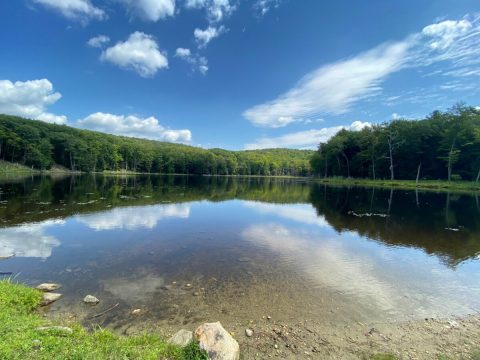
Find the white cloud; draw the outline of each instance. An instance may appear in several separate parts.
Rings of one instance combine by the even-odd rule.
[[[188,8],[194,8],[198,9],[203,8],[206,10],[208,20],[213,23],[218,22],[231,15],[236,8],[234,5],[232,5],[230,0],[186,0],[185,5]]]
[[[350,59],[323,66],[307,75],[295,86],[290,90],[276,99],[249,109],[243,115],[256,126],[263,126],[276,128],[285,126],[291,123],[327,113],[334,114],[341,114],[347,112],[353,103],[379,89],[379,84],[390,74],[400,69],[404,65],[409,46],[409,42],[399,42],[380,46]]]
[[[0,80],[0,113],[25,117],[52,123],[63,124],[67,122],[66,116],[60,116],[45,111],[47,107],[57,102],[61,97],[61,93],[54,92],[52,83],[46,79],[39,79],[41,80],[17,81],[14,83],[8,80]]]
[[[146,138],[171,142],[190,142],[192,137],[190,130],[173,130],[163,127],[155,117],[142,118],[132,115],[117,115],[106,113],[98,112],[90,115],[83,119],[78,120],[78,124],[84,127],[92,130],[124,136]]]
[[[133,70],[143,77],[151,77],[155,75],[157,71],[164,68],[168,68],[168,60],[165,54],[160,51],[158,45],[152,36],[141,32],[136,32],[131,34],[125,42],[119,42],[115,45],[104,50],[101,55],[101,60],[110,62],[120,67]]]
[[[263,16],[273,8],[277,8],[280,4],[281,0],[257,0],[254,5],[253,7],[256,12],[260,15]]]
[[[193,69],[199,70],[198,71],[205,76],[208,71],[208,62],[206,58],[191,53],[190,49],[184,48],[177,48],[176,50],[175,57],[177,57],[183,60],[192,65]]]
[[[168,218],[182,218],[187,219],[190,215],[190,205],[186,204],[171,204],[167,205],[155,205],[151,206],[115,208],[110,211],[99,213],[79,216],[76,220],[96,231],[119,229],[134,230],[143,228],[152,229],[156,226],[159,221]]]
[[[433,39],[428,43],[430,48],[435,49],[445,49],[451,45],[455,40],[468,32],[472,27],[471,21],[465,19],[458,21],[450,20],[442,21],[442,22],[429,25],[423,28],[422,34]]]
[[[121,2],[127,7],[128,11],[137,16],[145,20],[151,21],[155,22],[170,16],[174,16],[175,12],[175,0],[118,0]]]
[[[184,48],[177,48],[176,51],[175,56],[186,59],[190,59],[192,54],[191,53],[190,49]]]
[[[348,112],[354,104],[360,100],[380,93],[382,84],[390,75],[403,69],[423,68],[441,62],[442,70],[436,69],[439,75],[462,77],[477,77],[480,72],[480,17],[466,17],[460,21],[446,20],[427,26],[420,32],[406,37],[403,41],[383,44],[349,59],[324,65],[306,75],[290,90],[274,99],[246,110],[243,115],[248,120],[255,125],[275,128],[282,127],[294,122],[304,121],[312,117],[325,114],[336,115]]]
[[[367,122],[356,121],[348,126],[339,126],[327,127],[319,129],[314,129],[291,133],[277,137],[268,138],[268,137],[257,139],[255,143],[246,144],[244,149],[248,150],[274,148],[291,148],[312,149],[317,147],[319,143],[328,141],[332,137],[338,132],[343,129],[354,131],[358,131],[366,127],[371,126],[371,124]]]
[[[89,0],[34,0],[34,2],[40,4],[44,6],[60,13],[67,18],[85,23],[93,19],[102,20],[106,18],[106,14],[103,10],[99,8],[94,6]]]
[[[215,38],[219,36],[224,32],[225,32],[225,29],[222,25],[218,28],[210,26],[204,30],[197,28],[194,31],[194,36],[200,48],[205,48],[209,43],[211,41]]]
[[[323,215],[321,216],[317,215],[314,207],[310,204],[277,204],[254,201],[242,201],[242,204],[246,207],[254,210],[260,213],[264,214],[277,216],[288,220],[292,220],[299,223],[318,226],[319,227],[329,227],[328,223]]]
[[[94,37],[93,37],[88,40],[87,45],[94,48],[101,48],[105,45],[110,42],[110,38],[108,36],[104,35],[99,35]]]
[[[60,241],[53,236],[46,234],[46,231],[49,227],[61,225],[65,223],[63,220],[50,220],[38,223],[25,224],[18,226],[2,229],[0,236],[0,256],[6,256],[14,254],[18,257],[23,257],[48,258],[51,254],[53,248],[60,245]]]

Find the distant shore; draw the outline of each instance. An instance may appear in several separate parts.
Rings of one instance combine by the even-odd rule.
[[[460,181],[430,180],[421,180],[417,182],[414,180],[377,180],[367,179],[345,178],[315,178],[315,182],[328,185],[349,186],[367,187],[403,189],[408,190],[431,190],[440,191],[473,192],[480,191],[480,182]]]

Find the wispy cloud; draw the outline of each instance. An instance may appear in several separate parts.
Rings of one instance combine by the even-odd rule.
[[[328,141],[332,137],[338,132],[343,129],[346,129],[354,131],[358,131],[366,127],[371,126],[371,124],[367,122],[356,121],[347,126],[340,126],[326,127],[319,129],[314,129],[290,133],[277,137],[265,137],[258,139],[253,143],[246,144],[244,149],[248,150],[274,148],[290,148],[313,149],[317,147],[319,143]]]
[[[97,48],[101,48],[110,42],[110,38],[108,36],[104,35],[99,35],[91,38],[87,41],[87,45],[90,47]]]
[[[352,106],[360,100],[370,96],[380,94],[382,83],[392,74],[407,68],[411,69],[425,67],[441,62],[444,66],[440,74],[452,76],[476,76],[480,68],[480,18],[468,16],[458,21],[447,20],[426,26],[421,32],[407,36],[403,41],[383,44],[348,59],[324,65],[306,75],[292,88],[275,99],[253,107],[244,112],[244,117],[256,126],[278,128],[299,121],[328,114],[338,115],[350,111]]]
[[[193,54],[190,49],[186,48],[177,48],[175,53],[175,57],[179,58],[188,63],[192,66],[193,70],[198,70],[201,74],[206,75],[208,71],[208,62],[206,58],[197,54]]]
[[[262,16],[269,12],[272,8],[278,8],[282,0],[258,0],[254,3],[253,7],[254,11],[259,15]]]
[[[210,26],[203,30],[198,28],[197,27],[194,31],[194,36],[199,48],[204,48],[214,39],[218,37],[226,31],[225,26],[215,27]]]
[[[208,21],[211,23],[217,23],[223,20],[230,15],[236,10],[236,6],[232,2],[231,0],[185,0],[185,7],[189,9],[204,9],[206,12]]]
[[[88,23],[91,20],[102,20],[107,17],[106,13],[101,9],[95,6],[88,0],[34,0],[34,2],[57,12],[61,14],[65,17],[69,19],[82,22],[84,24]]]
[[[305,76],[299,83],[286,93],[274,100],[254,107],[244,112],[244,116],[255,125],[278,128],[306,118],[317,117],[325,113],[340,114],[347,112],[353,103],[379,89],[380,83],[390,74],[398,70],[404,66],[410,44],[406,42],[399,42],[380,46],[350,59],[323,66]]]

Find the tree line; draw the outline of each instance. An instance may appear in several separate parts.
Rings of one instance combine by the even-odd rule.
[[[245,151],[230,151],[219,149],[205,149],[186,145],[134,138],[117,136],[60,125],[52,124],[5,115],[0,115],[0,159],[25,165],[34,169],[47,170],[58,164],[72,171],[92,172],[121,170],[146,173],[228,175],[282,175],[305,176],[311,174],[310,158],[313,152],[300,150],[276,149]]]
[[[425,119],[417,120],[400,119],[366,128],[360,131],[342,130],[329,140],[319,145],[318,150],[311,158],[311,163],[314,173],[323,177],[331,177],[335,176],[346,177],[380,179],[418,180],[422,179],[435,180],[467,180],[479,182],[480,178],[480,109],[461,104],[457,104],[447,111],[435,111]]]

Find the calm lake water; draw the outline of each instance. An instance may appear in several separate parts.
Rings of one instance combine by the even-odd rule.
[[[64,298],[49,309],[50,313],[74,313],[84,322],[111,326],[127,333],[153,325],[180,327],[205,321],[242,322],[268,315],[282,320],[317,319],[337,325],[353,321],[376,322],[470,314],[480,311],[480,205],[478,196],[472,195],[358,188],[327,187],[304,180],[247,178],[183,177],[125,177],[80,176],[76,177],[39,177],[0,181],[0,257],[14,253],[16,257],[0,261],[0,272],[13,272],[17,280],[33,285],[48,281],[61,283]],[[102,300],[97,307],[87,307],[81,301],[86,294],[93,294]],[[103,316],[92,319],[94,315],[118,303],[118,307]],[[132,317],[131,309],[142,309],[140,316]]]

